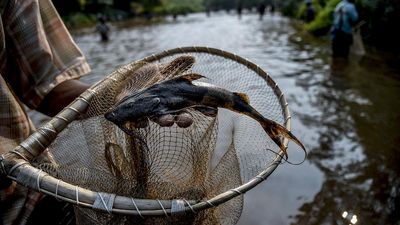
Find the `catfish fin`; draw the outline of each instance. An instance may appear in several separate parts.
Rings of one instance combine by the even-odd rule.
[[[182,80],[189,81],[189,82],[203,78],[205,78],[205,76],[195,73],[188,73],[190,74],[185,74],[177,77],[173,79],[178,80]]]
[[[234,92],[233,94],[237,96],[243,101],[247,104],[250,104],[250,100],[247,94],[243,93]]]

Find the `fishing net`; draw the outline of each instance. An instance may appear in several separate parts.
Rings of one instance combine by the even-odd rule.
[[[233,92],[243,92],[249,96],[251,105],[264,116],[290,128],[290,118],[285,99],[277,86],[267,73],[254,64],[233,54],[215,49],[200,47],[188,47],[166,51],[123,66],[96,84],[9,154],[3,162],[4,170],[9,177],[27,186],[69,202],[75,203],[75,212],[78,224],[235,224],[239,219],[243,205],[243,194],[268,177],[280,162],[282,152],[266,134],[258,122],[246,116],[219,108],[217,117],[211,117],[194,110],[188,111],[194,121],[192,125],[186,128],[181,128],[175,124],[171,127],[162,127],[158,124],[150,121],[147,127],[135,129],[133,135],[128,135],[112,123],[104,119],[104,113],[112,107],[128,85],[130,89],[139,91],[155,83],[187,73],[193,72],[206,76],[200,81],[213,84]],[[52,156],[50,161],[38,162],[33,168],[29,162],[44,150]]]

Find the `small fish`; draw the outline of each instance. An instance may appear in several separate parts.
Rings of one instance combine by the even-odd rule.
[[[124,97],[118,102],[114,108],[105,114],[105,118],[119,126],[123,130],[129,133],[129,128],[141,128],[149,119],[165,115],[177,113],[184,109],[193,108],[205,114],[216,115],[218,107],[225,108],[248,116],[258,121],[269,136],[280,148],[285,153],[286,159],[288,156],[281,137],[285,137],[293,141],[297,144],[305,151],[304,145],[289,131],[284,127],[273,121],[264,117],[249,104],[249,99],[247,95],[243,93],[235,93],[209,84],[195,81],[205,76],[195,73],[191,73],[155,84],[143,90]]]

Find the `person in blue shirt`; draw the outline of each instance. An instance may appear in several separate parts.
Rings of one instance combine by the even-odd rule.
[[[351,0],[342,0],[336,7],[334,13],[333,23],[332,30],[332,51],[333,57],[342,57],[347,58],[349,54],[350,47],[353,41],[352,31],[352,27],[358,19],[358,14],[356,9],[354,5]]]

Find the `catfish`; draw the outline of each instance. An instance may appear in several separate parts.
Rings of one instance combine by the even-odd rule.
[[[282,141],[283,137],[287,138],[297,144],[306,152],[304,145],[288,130],[284,127],[276,122],[266,118],[250,105],[248,96],[243,93],[231,92],[227,90],[207,83],[199,82],[197,80],[205,77],[199,74],[193,73],[183,75],[158,83],[138,92],[135,92],[122,98],[114,107],[105,114],[105,118],[118,126],[124,131],[129,134],[129,128],[140,128],[145,126],[149,119],[160,117],[176,113],[186,109],[192,108],[206,115],[216,116],[218,108],[224,108],[250,117],[258,121],[264,130],[283,152],[287,160],[288,156],[285,146]]]

